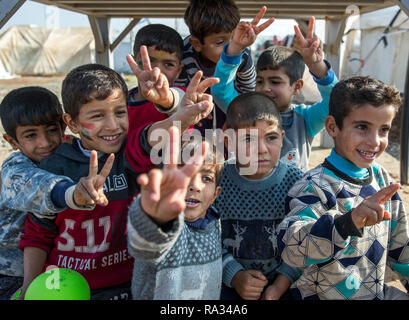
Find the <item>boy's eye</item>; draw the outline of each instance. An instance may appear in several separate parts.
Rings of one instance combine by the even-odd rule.
[[[168,68],[174,68],[175,66],[175,64],[173,63],[165,63],[165,67]]]
[[[115,113],[120,116],[121,116],[127,113],[127,111],[125,110],[120,110]]]
[[[389,127],[385,127],[380,129],[381,133],[381,134],[386,135],[389,133],[390,129]]]
[[[36,134],[34,133],[26,135],[23,137],[26,139],[34,139],[36,136]]]
[[[361,125],[357,125],[356,128],[360,130],[366,130],[367,128],[367,126],[362,124]]]
[[[202,177],[203,182],[213,182],[213,177],[207,175],[205,176]]]
[[[266,139],[268,141],[275,141],[273,140],[277,139],[277,137],[273,135],[271,136],[267,136]]]

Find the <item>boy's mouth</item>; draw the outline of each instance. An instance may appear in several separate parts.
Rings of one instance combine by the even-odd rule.
[[[186,202],[186,207],[189,208],[195,208],[199,206],[201,202],[200,200],[193,198],[189,198],[185,200]]]
[[[361,156],[362,157],[367,160],[374,160],[376,158],[377,152],[375,152],[363,151],[358,149],[357,152],[358,150],[358,152]]]
[[[118,135],[110,135],[100,136],[101,139],[110,144],[114,144],[118,142],[121,136],[121,134],[116,134]]]

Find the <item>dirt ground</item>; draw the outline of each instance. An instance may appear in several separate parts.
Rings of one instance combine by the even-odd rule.
[[[48,77],[29,77],[10,79],[0,79],[0,102],[9,91],[16,88],[32,85],[39,85],[47,88],[56,94],[61,100],[60,91],[62,81],[65,75],[58,75],[60,76]],[[392,138],[386,151],[376,161],[386,168],[395,181],[400,181],[400,172],[399,153],[400,148],[398,134],[400,126],[399,125],[399,119],[396,119],[397,126],[396,133],[391,135]],[[320,139],[318,135],[314,140],[312,152],[310,158],[310,168],[314,167],[323,161],[323,159],[329,155],[331,149],[324,149],[319,147]],[[4,132],[0,123],[0,164],[12,151],[12,150],[8,143],[2,138]],[[398,279],[398,275],[394,272],[388,269],[386,277],[386,281],[390,284],[396,286],[402,290],[406,291],[397,279]],[[402,185],[401,189],[399,193],[408,211],[409,209],[409,185]],[[124,76],[124,77],[130,89],[136,85],[135,77],[131,76]]]

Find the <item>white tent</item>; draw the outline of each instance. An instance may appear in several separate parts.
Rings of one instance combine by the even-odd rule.
[[[388,84],[396,86],[402,92],[404,91],[406,70],[408,61],[409,43],[409,19],[402,10],[396,17],[399,7],[395,6],[362,15],[352,23],[351,27],[346,29],[347,35],[344,39],[345,50],[343,56],[343,60],[341,72],[341,78],[345,78],[354,75],[361,75],[374,77]],[[380,39],[385,35],[386,43]],[[393,21],[392,27],[388,25]],[[389,30],[385,31],[389,26]],[[395,21],[393,20],[396,15]]]
[[[20,75],[52,75],[60,73],[66,73],[75,67],[84,64],[94,61],[95,50],[94,39],[92,32],[90,28],[50,28],[23,26],[14,26],[0,33],[0,63],[8,73]]]

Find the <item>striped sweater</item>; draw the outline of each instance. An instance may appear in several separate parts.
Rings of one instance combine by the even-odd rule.
[[[407,280],[409,275],[409,250],[408,243],[409,237],[408,222],[403,203],[397,193],[383,205],[392,215],[392,219],[358,230],[351,227],[351,210],[356,207],[367,197],[375,193],[383,187],[392,183],[391,178],[384,168],[375,163],[368,171],[367,177],[363,179],[353,178],[329,162],[328,157],[324,163],[307,172],[302,180],[298,181],[289,192],[286,204],[289,213],[278,228],[278,247],[286,264],[299,268],[302,274],[298,280],[291,285],[291,293],[295,299],[316,299],[367,300],[388,299],[389,287],[385,285],[385,273],[387,264],[402,275],[404,284],[408,288]]]

